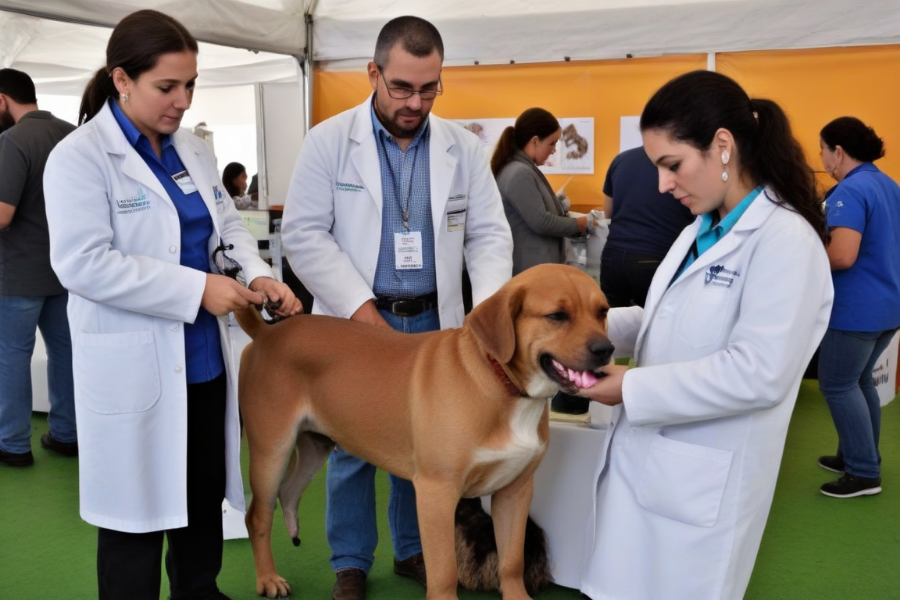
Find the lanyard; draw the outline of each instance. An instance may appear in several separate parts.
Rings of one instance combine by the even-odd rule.
[[[379,135],[379,139],[383,150],[391,179],[394,185],[394,195],[402,214],[403,225],[406,231],[410,231],[409,220],[409,213],[414,172],[418,154],[419,144],[417,143],[414,147],[408,187],[405,200],[403,199],[402,184],[402,178],[398,178],[392,167],[391,158],[384,140],[384,135]],[[401,170],[400,175],[402,176],[402,168],[404,155],[401,150]]]

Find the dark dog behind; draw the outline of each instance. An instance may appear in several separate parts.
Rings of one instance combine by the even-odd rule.
[[[455,516],[456,553],[459,572],[459,582],[464,588],[475,591],[499,591],[498,555],[491,516],[483,509],[481,498],[463,498],[458,504]],[[552,581],[545,537],[543,529],[529,517],[527,521],[525,536],[524,571],[524,581],[527,592],[534,596]]]

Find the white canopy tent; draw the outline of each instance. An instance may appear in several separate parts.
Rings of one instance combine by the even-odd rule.
[[[228,46],[232,49],[203,49],[200,85],[221,85],[247,81],[270,81],[293,77],[291,60],[268,53],[307,58],[307,31],[313,31],[312,58],[326,68],[359,67],[370,58],[377,32],[387,19],[403,14],[416,14],[435,22],[445,39],[447,65],[575,60],[767,49],[783,49],[900,43],[900,2],[896,0],[858,0],[850,5],[844,0],[558,0],[453,0],[113,0],[0,0],[0,66],[26,67],[39,78],[42,91],[59,90],[68,82],[83,84],[85,73],[100,67],[108,32],[86,29],[77,23],[112,26],[127,14],[140,8],[155,8],[179,18],[201,41]],[[242,52],[237,48],[255,50],[261,54]],[[307,15],[311,15],[312,27],[308,28]]]
[[[431,20],[441,32],[445,43],[445,65],[528,63],[774,49],[900,44],[900,0],[858,0],[851,5],[844,0],[555,0],[451,0],[62,0],[0,0],[0,67],[11,66],[28,72],[35,80],[39,93],[78,96],[93,73],[102,66],[109,29],[127,14],[141,8],[154,8],[178,18],[203,43],[199,59],[198,98],[204,89],[264,82],[303,82],[303,125],[311,122],[312,63],[327,69],[362,69],[371,56],[379,29],[389,18],[411,13]],[[259,153],[265,165],[265,143]]]

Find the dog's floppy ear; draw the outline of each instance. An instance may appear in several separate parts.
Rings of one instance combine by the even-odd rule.
[[[477,339],[485,348],[489,354],[502,364],[508,363],[514,355],[516,343],[515,321],[521,311],[522,301],[522,291],[507,285],[475,307],[467,317],[466,324],[472,331]]]

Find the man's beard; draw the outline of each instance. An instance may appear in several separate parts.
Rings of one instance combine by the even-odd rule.
[[[8,109],[0,112],[0,132],[1,132],[15,125],[15,121],[12,116]]]
[[[387,113],[380,108],[378,94],[376,91],[375,100],[375,112],[384,127],[394,138],[405,139],[413,138],[425,122],[428,113],[420,110],[414,111],[404,108],[397,111],[392,118],[388,118]],[[420,116],[420,121],[413,129],[402,127],[399,123],[394,120],[400,115],[407,116]]]

